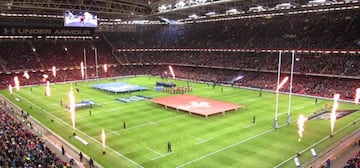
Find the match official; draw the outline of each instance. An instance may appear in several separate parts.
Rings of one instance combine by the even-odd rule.
[[[168,152],[172,152],[172,146],[169,140],[167,147],[168,148]]]

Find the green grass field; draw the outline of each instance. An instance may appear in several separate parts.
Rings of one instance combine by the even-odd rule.
[[[359,122],[352,123],[360,118],[360,112],[353,113],[338,120],[335,127],[336,135],[330,139],[330,120],[310,120],[305,123],[305,131],[302,141],[298,142],[296,118],[299,114],[310,115],[324,107],[325,103],[332,105],[332,101],[320,100],[315,104],[314,98],[309,98],[293,96],[292,105],[292,123],[288,125],[286,121],[288,105],[288,95],[280,95],[279,112],[279,129],[273,130],[273,125],[275,110],[275,94],[264,92],[260,98],[258,91],[227,87],[223,87],[223,93],[220,86],[213,88],[205,84],[189,82],[193,89],[192,95],[245,105],[247,108],[229,112],[224,115],[217,115],[206,118],[199,116],[164,108],[149,101],[143,101],[128,103],[121,103],[114,98],[127,97],[129,94],[112,94],[97,90],[92,88],[92,84],[114,82],[114,80],[103,80],[77,83],[77,87],[71,83],[51,85],[51,97],[44,97],[45,86],[33,86],[31,92],[30,87],[25,87],[11,96],[6,89],[0,93],[28,112],[35,118],[106,168],[123,167],[211,167],[257,167],[261,168],[280,167],[295,167],[293,158],[297,152],[301,152],[300,160],[303,163],[312,157],[309,149],[313,147],[319,152],[353,131],[359,127]],[[76,101],[91,100],[103,105],[93,107],[91,116],[89,116],[89,109],[76,110],[76,134],[90,143],[86,146],[77,140],[69,137],[72,133],[70,114],[65,108],[60,106],[60,100],[63,100],[64,104],[68,103],[68,92],[71,86],[80,90],[76,97]],[[153,91],[156,80],[160,82],[161,78],[151,77],[138,77],[132,78],[116,79],[119,81],[151,88],[147,91],[136,92],[131,95],[141,95],[154,97],[171,96],[167,93]],[[106,155],[102,155],[101,132],[103,128],[106,133]],[[339,109],[356,109],[355,105],[348,103],[339,103]],[[180,86],[186,86],[186,81],[170,80]],[[167,144],[170,140],[173,152],[167,153]],[[252,124],[252,117],[256,115],[256,124]],[[126,121],[127,129],[123,129],[123,121]],[[20,98],[20,102],[14,100]]]

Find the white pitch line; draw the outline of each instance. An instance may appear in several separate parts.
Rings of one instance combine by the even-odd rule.
[[[248,125],[243,127],[243,128],[247,128],[251,127],[255,125],[255,123]]]
[[[298,107],[292,108],[292,110],[300,110],[306,108],[308,106],[302,106]]]
[[[110,132],[117,135],[121,135],[120,134],[110,129],[109,130]]]
[[[268,133],[272,131],[274,131],[274,129],[269,129],[271,130],[268,130],[254,136],[250,137],[247,138],[230,145],[226,146],[215,151],[202,156],[198,158],[191,161],[185,163],[178,166],[176,167],[179,168],[186,166],[195,162],[203,159],[210,156],[223,151],[238,145],[242,143],[246,142],[250,140],[263,135]]]
[[[153,125],[157,125],[158,127],[159,124],[155,122],[151,121],[147,121],[145,122],[149,123]]]
[[[279,113],[278,116],[279,116],[289,113],[287,112],[281,112],[283,113]]]
[[[113,131],[116,132],[123,132],[128,131],[135,128],[143,127],[149,125],[157,125],[155,124],[159,125],[160,124],[154,123],[156,124],[150,122],[146,122],[146,123],[138,125],[133,127],[129,127],[125,129],[117,130]],[[183,115],[171,117],[163,119],[161,119],[154,122],[159,122],[167,120],[174,119],[176,118],[185,116],[185,114],[183,114]]]
[[[330,138],[329,136],[325,136],[324,138],[319,141],[318,141],[310,146],[299,152],[302,153],[317,145]],[[350,126],[351,125],[353,125],[353,122],[358,122],[356,121],[360,120],[360,118],[356,119],[355,121],[351,122],[340,129],[336,131],[335,130],[335,134]],[[278,164],[279,165],[274,166],[274,168],[276,168],[287,162],[292,159],[296,157],[298,155],[294,155],[292,156],[286,160],[283,161]]]
[[[176,151],[173,151],[165,154],[161,154],[163,155],[150,159],[152,160],[155,160],[169,155],[175,152]]]
[[[149,147],[147,147],[147,149],[161,156],[163,155],[163,154]]]
[[[214,138],[209,138],[211,139],[207,139],[197,143],[195,144],[197,145],[207,142],[213,139]]]
[[[144,168],[143,166],[142,166],[138,163],[133,160],[130,159],[124,155],[115,150],[111,148],[106,145],[107,148],[121,157],[134,164],[139,167]],[[49,112],[45,110],[42,109],[42,111],[53,117],[61,122],[65,125],[71,128],[72,128],[72,126],[59,118],[55,116]],[[76,128],[76,130],[89,138],[95,142],[99,144],[103,144],[100,142],[99,141]],[[41,109],[40,107],[26,99],[19,95],[15,93],[17,95],[26,101],[30,104],[34,106],[39,109]]]
[[[116,132],[123,132],[133,129],[145,126],[150,125],[152,124],[150,123],[143,123],[145,124],[141,124],[133,127],[129,127],[125,129],[117,130],[113,131]]]
[[[57,110],[50,113],[55,114],[61,113],[70,112],[67,110]]]
[[[181,117],[186,116],[186,114],[181,114],[183,115],[179,115],[172,117],[166,118],[155,121],[155,122],[159,122],[173,119]]]
[[[186,135],[188,136],[195,139],[199,141],[205,141],[203,139],[190,135]]]

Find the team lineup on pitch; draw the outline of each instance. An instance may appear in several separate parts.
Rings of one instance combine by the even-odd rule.
[[[298,115],[312,116],[314,112],[324,108],[324,104],[332,102],[327,100],[320,100],[318,104],[314,104],[313,98],[295,97],[293,101],[293,118],[291,124],[286,124],[286,115],[279,115],[280,129],[273,129],[272,125],[274,113],[274,95],[270,92],[264,92],[260,97],[258,91],[218,85],[214,88],[205,84],[191,82],[192,93],[172,95],[168,93],[151,89],[156,81],[162,79],[155,77],[138,77],[131,78],[117,79],[124,82],[149,88],[148,90],[142,90],[133,93],[127,92],[116,94],[105,92],[92,88],[93,83],[110,83],[110,80],[79,82],[75,85],[68,83],[51,85],[51,91],[52,95],[44,98],[44,86],[37,86],[25,87],[11,96],[8,94],[10,100],[17,98],[23,100],[15,103],[20,107],[28,111],[31,115],[65,139],[106,167],[110,166],[107,162],[115,159],[117,163],[131,167],[202,167],[208,165],[219,167],[239,165],[261,167],[286,167],[293,164],[292,159],[296,153],[302,151],[303,160],[309,159],[310,155],[309,147],[316,148],[320,151],[337,139],[343,137],[345,133],[355,129],[348,124],[358,120],[360,114],[355,112],[338,120],[335,127],[335,134],[334,138],[330,138],[329,120],[310,120],[306,122],[304,135],[302,142],[298,142],[298,129],[296,123]],[[70,87],[80,89],[75,95],[76,102],[86,103],[89,101],[95,104],[91,106],[76,109],[75,116],[76,127],[73,131],[69,110],[60,105],[60,99],[64,104],[68,104],[67,93]],[[129,102],[123,102],[115,99],[135,96],[139,95],[151,98],[146,100]],[[283,94],[280,98],[280,114],[287,111],[287,96]],[[106,136],[105,155],[100,154],[102,150],[101,130],[104,129]],[[73,138],[68,137],[74,132],[78,136],[90,143],[86,146]],[[348,103],[340,103],[340,109],[354,109],[355,105]],[[186,81],[167,79],[179,85],[186,85]],[[215,106],[218,102],[223,109],[216,110]],[[169,153],[167,145],[170,141],[172,149]],[[201,113],[204,110],[215,110],[215,112]],[[43,97],[44,102],[33,101]],[[188,101],[180,101],[184,98]]]

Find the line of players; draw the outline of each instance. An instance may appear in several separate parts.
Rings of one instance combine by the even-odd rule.
[[[163,92],[169,93],[172,94],[182,94],[192,92],[192,87],[187,87],[182,86],[178,87],[165,87],[163,88]]]

